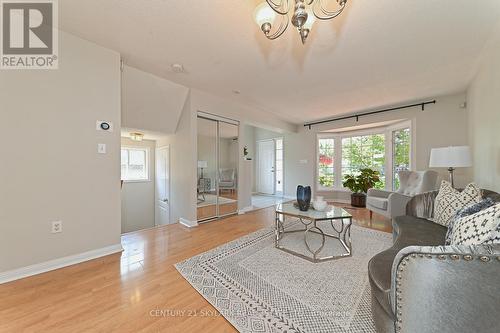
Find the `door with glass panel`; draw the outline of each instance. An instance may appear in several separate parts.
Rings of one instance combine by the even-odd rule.
[[[197,165],[198,169],[197,178],[197,218],[200,223],[220,217],[237,213],[238,207],[238,154],[239,150],[238,141],[238,125],[221,120],[216,117],[212,118],[199,115],[197,120],[198,124],[197,142],[198,152],[198,158]]]

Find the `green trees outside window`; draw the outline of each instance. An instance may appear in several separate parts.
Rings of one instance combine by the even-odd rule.
[[[378,172],[380,175],[380,179],[373,187],[383,189],[385,186],[385,168],[384,168],[386,159],[385,154],[385,135],[381,134],[374,134],[372,135],[356,136],[342,139],[342,176],[349,175],[357,176],[360,172],[361,169],[368,168]]]
[[[334,186],[335,181],[334,162],[334,139],[329,138],[327,139],[319,139],[318,144],[319,151],[318,170],[318,181],[321,186],[326,188],[330,188]]]
[[[393,131],[393,167],[392,165],[393,173],[393,190],[397,190],[400,186],[400,182],[398,177],[397,172],[405,170],[409,170],[410,166],[410,128],[405,128],[399,130]]]

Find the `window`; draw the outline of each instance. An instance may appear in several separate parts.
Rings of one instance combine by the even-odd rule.
[[[410,168],[410,128],[403,128],[392,132],[392,136],[393,163],[392,167],[393,173],[393,190],[397,190],[400,185],[399,178],[397,175],[398,171],[409,170]]]
[[[320,138],[318,141],[318,183],[321,188],[333,188],[335,183],[334,156],[334,139],[330,138]]]
[[[276,155],[276,192],[279,193],[283,193],[283,144],[283,140],[284,139],[280,138],[279,139],[275,139]]]
[[[345,138],[342,139],[342,177],[348,174],[352,174],[356,175],[360,169],[369,168],[378,171],[381,176],[381,181],[374,187],[381,188],[385,188],[385,173],[384,169],[385,163],[385,136],[382,134],[372,134],[374,135],[357,136]]]
[[[148,148],[140,148],[122,147],[121,152],[121,179],[125,181],[142,181],[149,180],[148,167]]]
[[[412,130],[410,121],[405,121],[394,125],[381,128],[366,129],[354,132],[320,133],[317,137],[317,158],[316,185],[318,191],[345,190],[342,185],[344,176],[349,174],[354,175],[358,174],[360,169],[369,168],[379,172],[381,181],[375,185],[376,188],[390,190],[399,188],[399,180],[396,173],[401,170],[410,170],[410,152],[412,148]]]

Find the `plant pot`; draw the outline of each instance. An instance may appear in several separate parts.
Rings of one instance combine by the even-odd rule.
[[[351,196],[351,205],[355,207],[360,207],[362,208],[366,207],[366,194],[364,193],[352,193]]]

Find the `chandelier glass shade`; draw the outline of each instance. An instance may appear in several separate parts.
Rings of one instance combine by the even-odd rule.
[[[304,45],[316,19],[327,20],[332,19],[340,15],[346,6],[347,0],[266,0],[257,7],[254,14],[255,20],[258,25],[268,39],[273,40],[281,36],[287,29],[290,23],[298,30],[302,42]],[[294,1],[294,5],[290,4]]]

